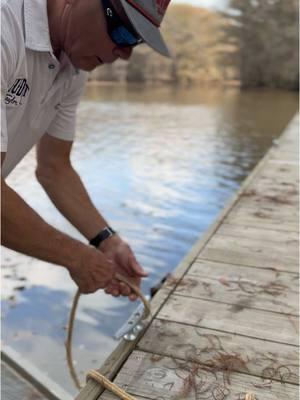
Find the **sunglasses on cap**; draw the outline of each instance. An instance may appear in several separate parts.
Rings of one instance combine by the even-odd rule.
[[[142,43],[143,39],[137,34],[133,27],[128,25],[122,20],[113,6],[110,0],[102,0],[102,3],[106,20],[107,32],[112,41],[119,47],[123,48],[126,47],[133,47],[138,45]]]

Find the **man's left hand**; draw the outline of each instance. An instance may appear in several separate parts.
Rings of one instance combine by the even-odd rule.
[[[114,235],[106,240],[101,244],[99,249],[105,254],[107,258],[113,261],[117,268],[117,272],[122,275],[134,284],[140,288],[141,279],[147,277],[148,273],[144,270],[137,261],[129,245],[121,239],[118,235]],[[137,300],[137,296],[128,285],[115,279],[113,279],[111,284],[106,287],[105,292],[114,296],[114,297],[118,297],[119,295],[128,296],[131,301]]]

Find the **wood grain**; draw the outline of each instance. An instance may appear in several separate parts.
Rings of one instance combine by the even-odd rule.
[[[297,232],[286,232],[278,231],[278,229],[269,230],[261,229],[261,228],[245,226],[225,223],[223,223],[218,229],[217,233],[225,236],[229,236],[247,238],[251,239],[255,238],[257,240],[264,241],[271,244],[273,243],[277,243],[281,244],[284,243],[286,248],[294,254],[299,255],[299,236]]]
[[[299,265],[298,257],[295,253],[291,254],[288,251],[288,246],[284,243],[273,243],[257,239],[241,238],[216,234],[209,242],[200,254],[198,258],[228,263],[237,265],[241,265],[265,268],[269,268],[278,271],[285,271],[297,273]]]
[[[155,400],[166,400],[183,399],[187,400],[220,398],[230,400],[244,399],[246,394],[254,391],[258,398],[266,400],[281,400],[286,399],[293,400],[297,399],[298,391],[297,386],[288,384],[282,384],[276,381],[271,382],[256,377],[238,373],[215,372],[211,369],[203,367],[195,362],[188,362],[169,357],[164,357],[154,354],[150,354],[139,351],[134,351],[125,364],[114,382],[134,396],[142,397]],[[100,399],[106,399],[104,394]]]
[[[279,272],[263,269],[241,266],[212,262],[201,259],[193,265],[189,271],[177,286],[175,294],[202,299],[212,300],[232,304],[246,303],[247,307],[270,311],[278,312],[298,316],[299,312],[299,293],[298,274]]]
[[[218,365],[221,369],[224,365],[224,357],[227,356],[233,360],[232,368],[236,371],[246,373],[257,376],[271,376],[275,380],[297,384],[299,379],[299,350],[294,346],[286,345],[248,337],[230,334],[223,332],[155,319],[141,340],[138,345],[138,349],[152,353],[170,357],[174,356],[179,359],[196,362],[208,365]]]
[[[251,337],[274,341],[287,344],[298,345],[299,321],[297,317],[271,312],[248,308],[248,301],[242,301],[233,305],[181,296],[176,295],[172,295],[168,300],[158,315],[158,318],[181,323],[217,330],[244,335]]]

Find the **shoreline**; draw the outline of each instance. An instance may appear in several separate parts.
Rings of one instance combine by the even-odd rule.
[[[153,82],[149,81],[140,82],[124,81],[125,80],[119,81],[111,81],[89,80],[85,83],[87,87],[92,87],[97,86],[101,87],[110,86],[119,86],[123,87],[128,86],[141,86],[157,88],[162,86],[167,87],[176,87],[180,88],[201,87],[210,88],[208,87],[215,88],[232,87],[237,88],[241,88],[241,83],[239,80],[235,80],[223,82],[200,82],[180,83],[168,81],[157,81]]]

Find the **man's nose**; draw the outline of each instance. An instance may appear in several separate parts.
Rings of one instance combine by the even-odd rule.
[[[128,60],[131,57],[133,49],[132,47],[126,47],[122,48],[119,47],[115,48],[114,53],[116,55],[120,58],[124,60]]]

